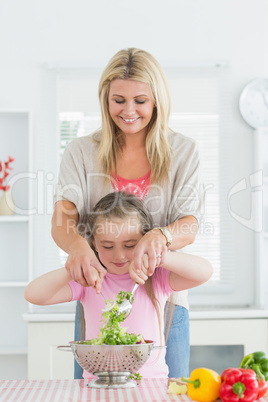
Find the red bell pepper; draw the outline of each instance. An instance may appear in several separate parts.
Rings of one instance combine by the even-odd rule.
[[[265,375],[263,374],[259,365],[257,364],[252,364],[251,367],[251,369],[255,371],[257,380],[258,382],[259,390],[257,399],[258,399],[265,395],[268,389],[268,387],[267,383],[265,379]]]
[[[252,402],[257,399],[259,390],[256,374],[253,370],[249,369],[233,368],[224,370],[221,376],[222,383],[220,387],[220,396],[223,402]]]
[[[266,393],[268,389],[268,386],[266,381],[264,380],[266,379],[260,379],[262,380],[258,380],[258,394],[257,399],[258,399],[264,396]]]

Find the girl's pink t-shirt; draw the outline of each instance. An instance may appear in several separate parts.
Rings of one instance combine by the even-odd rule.
[[[156,311],[143,285],[139,286],[135,293],[132,311],[128,318],[122,324],[129,332],[142,335],[147,340],[155,341],[155,346],[164,345],[164,310],[165,304],[172,290],[169,284],[169,279],[170,271],[164,269],[160,267],[155,270],[153,277],[153,283],[155,295],[158,300],[160,305],[161,322],[161,336]],[[105,303],[101,295],[97,295],[95,290],[91,287],[84,287],[73,281],[69,282],[73,295],[72,300],[80,300],[84,308],[86,324],[86,340],[96,338],[100,333],[100,327],[103,325],[102,320],[102,315]],[[166,378],[168,375],[168,368],[165,361],[165,349],[157,349],[152,350],[148,360],[138,372],[144,377],[150,378]],[[107,273],[102,284],[102,292],[105,298],[114,300],[116,295],[122,290],[127,292],[132,290],[134,285],[133,281],[128,273],[123,275],[118,275]],[[84,370],[83,378],[90,378],[95,377]]]

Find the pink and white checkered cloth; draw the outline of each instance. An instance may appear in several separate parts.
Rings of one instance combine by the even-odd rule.
[[[31,381],[27,380],[0,380],[0,402],[81,402],[85,401],[98,402],[148,402],[179,401],[186,402],[193,401],[186,395],[175,395],[167,393],[167,379],[147,379],[142,380],[138,387],[129,389],[100,389],[87,387],[88,380],[35,380]],[[268,402],[268,397],[257,400],[259,402]]]
[[[175,401],[191,401],[186,395],[182,396],[167,394],[167,379],[143,379],[136,388],[126,389],[100,389],[87,387],[88,380],[23,380],[0,380],[0,402],[78,402],[82,401],[101,402],[148,402]]]

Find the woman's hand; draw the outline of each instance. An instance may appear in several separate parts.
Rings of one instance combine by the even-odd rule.
[[[64,200],[56,203],[52,219],[52,236],[57,245],[68,254],[68,258],[65,267],[73,279],[82,286],[91,286],[96,288],[97,293],[100,292],[102,281],[107,271],[102,266],[88,243],[78,232],[77,226],[79,216],[75,205],[71,202]]]
[[[96,292],[100,293],[102,283],[103,279],[106,274],[106,270],[100,263],[94,252],[91,248],[88,243],[85,239],[81,238],[72,244],[70,252],[66,262],[65,267],[70,274],[73,280],[85,287],[91,286],[96,288]]]
[[[141,284],[144,284],[145,282],[148,278],[148,266],[149,268],[148,259],[148,255],[146,254],[144,254],[142,260],[142,264],[141,264],[139,272],[136,271],[134,267],[134,263],[132,261],[129,268],[129,273],[134,282]]]
[[[153,229],[145,234],[139,241],[135,248],[132,258],[135,271],[138,275],[141,270],[141,267],[143,263],[143,258],[146,254],[148,259],[148,264],[147,275],[150,276],[152,275],[156,267],[160,266],[162,259],[165,255],[167,251],[166,242],[165,238],[159,229]]]

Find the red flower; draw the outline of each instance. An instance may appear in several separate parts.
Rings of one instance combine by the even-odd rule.
[[[9,190],[10,186],[6,185],[4,185],[4,182],[7,177],[10,173],[9,171],[13,169],[10,167],[10,163],[12,163],[15,159],[10,156],[8,157],[8,161],[2,163],[0,160],[0,172],[3,172],[0,178],[0,190],[6,191]]]

